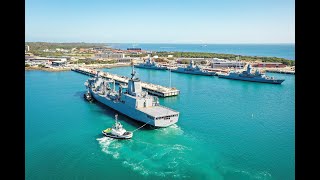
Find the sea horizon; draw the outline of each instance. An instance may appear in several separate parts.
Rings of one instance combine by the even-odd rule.
[[[43,42],[44,43],[89,43],[106,44],[219,44],[217,45],[224,44],[234,45],[249,44],[253,44],[262,45],[266,44],[267,45],[271,45],[286,44],[295,45],[295,42],[291,43],[282,42],[280,43],[243,43],[240,42],[236,43],[215,43],[197,42],[180,42],[182,43],[176,42],[99,42],[81,41],[25,41],[25,43]]]
[[[280,44],[209,44],[205,43],[201,44],[200,43],[194,44],[169,43],[168,43],[108,43],[107,46],[112,48],[125,50],[125,49],[133,47],[140,48],[144,50],[153,51],[181,52],[199,52],[214,53],[229,54],[233,54],[247,56],[275,57],[288,59],[293,61],[295,58],[295,44],[284,44],[286,43]]]
[[[141,48],[142,50],[164,52],[162,51],[171,52],[199,52],[225,54],[232,54],[244,56],[274,57],[283,58],[290,60],[295,60],[295,44],[287,43],[270,44],[264,43],[265,44],[244,43],[232,44],[196,43],[96,43],[98,44],[102,44],[108,47],[125,50],[133,47],[137,48]],[[90,43],[88,42],[58,42],[61,43]],[[42,42],[45,43],[59,43],[57,42]]]

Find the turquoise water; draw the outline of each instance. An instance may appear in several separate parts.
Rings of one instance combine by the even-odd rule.
[[[253,56],[257,56],[278,57],[293,60],[295,59],[295,44],[207,44],[204,47],[203,44],[163,44],[141,43],[137,44],[121,43],[111,43],[110,46],[114,48],[125,49],[132,47],[138,47],[144,50],[159,51],[169,51],[192,52],[209,52],[214,53],[235,54]]]
[[[294,179],[295,165],[294,153],[295,129],[295,76],[282,74],[268,74],[276,77],[285,78],[284,82],[280,85],[247,82],[184,74],[172,73],[172,85],[181,90],[181,95],[174,97],[160,99],[161,104],[180,111],[180,118],[177,124],[167,128],[157,129],[142,128],[134,133],[134,137],[130,140],[113,140],[102,136],[100,131],[114,124],[114,111],[99,104],[86,102],[82,97],[85,91],[84,82],[89,77],[73,72],[57,72],[25,71],[26,117],[26,179],[106,179],[110,178],[129,179],[256,179],[268,179],[289,180]],[[169,72],[143,69],[136,69],[141,80],[169,86]],[[133,130],[142,125],[119,114],[119,119],[127,130]],[[130,67],[103,69],[113,73],[129,76],[130,72]]]

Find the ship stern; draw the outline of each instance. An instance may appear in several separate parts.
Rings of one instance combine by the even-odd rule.
[[[174,124],[178,122],[179,116],[174,116],[176,117],[170,117],[170,119],[159,119],[154,121],[154,126],[157,127],[167,127]]]

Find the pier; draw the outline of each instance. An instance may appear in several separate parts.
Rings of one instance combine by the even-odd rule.
[[[145,82],[141,82],[142,89],[146,91],[150,94],[161,97],[167,97],[179,95],[180,92],[181,91],[175,88],[171,88],[163,86]],[[129,77],[113,74],[106,72],[102,72],[102,77],[109,79],[113,79],[117,84],[121,83],[128,84]],[[78,68],[73,68],[71,69],[72,71],[94,77],[97,72],[96,70],[92,69],[77,67]]]
[[[289,74],[293,74],[294,76],[295,72],[295,71],[290,70],[286,70],[272,69],[267,69],[266,72],[278,73]]]

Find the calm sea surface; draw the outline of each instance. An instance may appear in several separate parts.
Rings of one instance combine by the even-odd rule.
[[[71,71],[67,72],[57,72],[25,71],[26,145],[25,151],[26,159],[26,179],[30,180],[57,179],[158,179],[222,179],[226,180],[243,179],[265,179],[290,180],[294,179],[295,167],[295,75],[269,74],[286,80],[280,85],[246,82],[211,77],[171,73],[172,85],[182,91],[179,96],[167,98],[160,98],[160,103],[180,112],[180,117],[178,123],[167,128],[157,129],[143,128],[135,132],[132,140],[114,140],[102,136],[101,131],[114,123],[114,111],[100,104],[87,102],[82,98],[85,91],[84,81],[89,77]],[[169,72],[143,69],[136,69],[139,77],[144,81],[169,86]],[[118,118],[127,130],[133,130],[142,125],[120,114]],[[122,75],[129,76],[131,67],[123,67],[103,70]]]
[[[193,52],[209,52],[213,53],[234,54],[256,56],[278,57],[293,60],[295,59],[295,44],[206,44],[206,46],[203,44],[147,44],[149,43],[133,44],[124,43],[112,44],[111,42],[110,46],[114,48],[125,49],[134,47],[141,48],[144,50],[157,51],[170,51]]]

